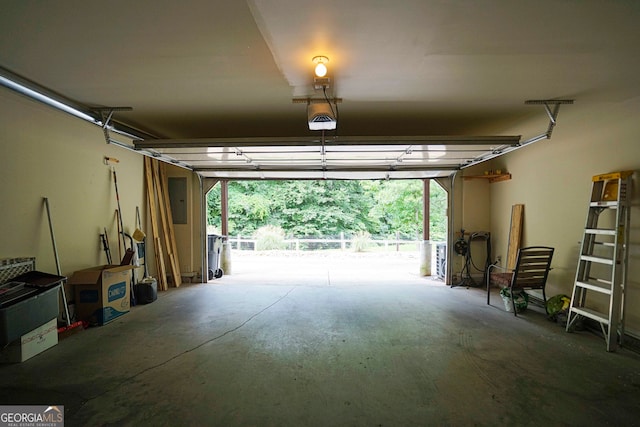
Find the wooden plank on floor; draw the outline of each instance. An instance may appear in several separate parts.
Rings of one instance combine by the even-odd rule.
[[[158,285],[160,290],[166,291],[168,288],[167,278],[166,267],[164,259],[164,253],[162,249],[162,244],[161,240],[159,236],[155,236],[153,239],[154,244],[154,248],[161,248],[156,251],[156,263],[158,267]]]
[[[168,224],[168,238],[171,257],[171,261],[175,266],[177,273],[177,277],[174,272],[174,283],[176,287],[180,286],[182,280],[177,247],[176,239],[169,194],[168,189],[168,181],[166,173],[166,164],[161,164],[159,169],[160,175],[160,184],[162,189],[161,193],[163,194],[164,198],[163,202]]]
[[[521,245],[522,231],[524,212],[524,204],[516,204],[512,206],[511,221],[509,236],[508,252],[507,257],[507,269],[514,269],[516,265],[517,255]]]
[[[164,262],[164,256],[160,242],[157,216],[156,197],[152,173],[152,163],[154,160],[145,156],[144,160],[146,183],[147,196],[149,205],[154,251],[158,273],[157,283],[160,290],[167,290],[166,274],[166,270]]]

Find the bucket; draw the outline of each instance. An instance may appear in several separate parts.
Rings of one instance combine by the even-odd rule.
[[[513,297],[515,300],[515,304],[516,312],[522,312],[527,308],[528,304],[528,295],[524,291],[516,292]],[[508,288],[504,288],[499,292],[505,306],[505,310],[508,312],[513,312],[512,296]]]
[[[136,301],[139,304],[148,304],[154,302],[157,298],[157,284],[156,279],[149,277],[145,278],[134,286]]]

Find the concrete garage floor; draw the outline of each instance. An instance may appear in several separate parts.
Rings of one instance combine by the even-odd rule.
[[[234,274],[205,284],[194,284],[164,292],[154,304],[134,307],[131,313],[103,327],[89,329],[66,338],[55,347],[23,364],[0,366],[0,399],[2,404],[64,404],[67,426],[129,425],[176,426],[404,426],[528,425],[623,426],[640,425],[640,356],[628,349],[606,354],[604,340],[588,332],[568,334],[534,308],[516,318],[506,312],[496,292],[493,306],[487,306],[482,289],[450,288],[438,282],[418,277],[415,270],[391,273],[391,266],[417,262],[398,257],[386,261],[340,256],[313,263],[302,257],[282,257],[281,261],[234,258]],[[292,272],[304,273],[296,278],[276,271],[280,262]]]

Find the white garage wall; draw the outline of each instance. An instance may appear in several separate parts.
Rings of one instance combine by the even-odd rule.
[[[512,173],[513,180],[491,184],[491,227],[494,239],[495,254],[506,256],[511,208],[512,204],[523,203],[525,207],[523,245],[548,245],[556,248],[549,281],[549,296],[561,293],[571,295],[578,257],[579,246],[585,223],[593,175],[622,170],[635,170],[631,214],[630,260],[627,299],[627,329],[636,335],[640,335],[640,199],[638,184],[640,177],[640,98],[617,103],[581,104],[578,99],[575,105],[562,107],[557,126],[551,140],[545,140],[519,150],[494,161],[492,167],[505,169]],[[505,133],[535,134],[535,129],[541,130],[538,125],[505,129]]]
[[[143,159],[141,155],[105,143],[101,128],[29,99],[4,88],[0,88],[0,258],[27,257],[35,256],[37,270],[55,274],[56,269],[43,197],[49,197],[62,272],[70,276],[75,270],[107,263],[98,235],[107,227],[114,262],[118,260],[117,227],[115,212],[117,206],[111,168],[103,163],[104,156],[119,158],[116,170],[125,231],[131,234],[135,228],[135,208],[139,205],[145,223],[146,202],[144,188]]]

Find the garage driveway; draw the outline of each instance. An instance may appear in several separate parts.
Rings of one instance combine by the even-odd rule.
[[[418,252],[373,252],[357,253],[349,251],[340,252],[326,251],[303,252],[265,251],[231,251],[231,274],[209,282],[219,284],[242,284],[287,285],[298,284],[324,286],[334,286],[378,284],[403,285],[422,285],[445,286],[444,282],[434,277],[424,277],[419,275],[420,261]],[[435,275],[435,265],[432,271]]]

